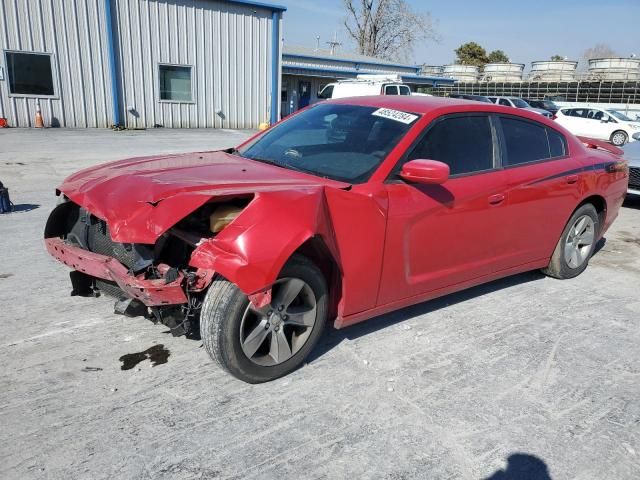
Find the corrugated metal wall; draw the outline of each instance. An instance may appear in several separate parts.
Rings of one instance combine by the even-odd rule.
[[[111,87],[109,79],[104,0],[0,0],[0,61],[4,74],[4,80],[0,82],[0,117],[6,117],[11,126],[26,127],[32,126],[35,118],[36,103],[39,102],[46,124],[70,127],[108,127],[112,117],[111,100]],[[6,49],[51,54],[54,91],[54,96],[44,97],[10,95],[5,53]]]
[[[152,127],[157,124],[166,127],[192,127],[256,128],[261,122],[269,122],[271,90],[272,11],[266,8],[209,0],[0,0],[0,64],[4,72],[4,81],[0,80],[0,117],[7,117],[11,126],[33,126],[36,104],[40,103],[45,124],[67,127],[109,127],[113,122],[111,80],[105,5],[110,1],[114,21],[121,121],[129,128]],[[10,95],[4,53],[7,49],[51,54],[55,95],[48,97]],[[193,102],[159,101],[159,63],[192,66]]]
[[[260,123],[269,121],[271,54],[271,10],[207,0],[112,0],[114,15],[117,19],[119,68],[119,78],[122,93],[123,119],[127,127],[199,127],[256,128]],[[193,102],[160,101],[158,64],[192,65]]]

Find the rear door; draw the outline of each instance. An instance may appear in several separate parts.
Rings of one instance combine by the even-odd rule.
[[[506,241],[500,229],[505,220],[505,173],[499,167],[496,133],[489,114],[466,114],[441,117],[427,127],[422,137],[400,162],[386,185],[389,200],[383,271],[378,303],[383,304],[432,291],[486,275],[494,271]],[[447,163],[451,170],[450,180],[441,185],[420,185],[403,181],[397,176],[403,163],[414,159],[431,159]]]
[[[580,179],[580,164],[568,155],[566,139],[560,132],[537,122],[517,117],[503,115],[499,117],[501,145],[501,156],[506,174],[508,202],[506,210],[508,214],[506,222],[501,228],[503,235],[509,239],[504,268],[539,261],[550,256],[571,213],[575,208],[579,199]]]

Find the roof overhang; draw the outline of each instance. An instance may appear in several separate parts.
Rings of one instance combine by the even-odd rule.
[[[308,67],[283,65],[282,72],[285,75],[317,77],[323,78],[340,79],[356,78],[359,74],[380,74],[383,72],[375,71],[368,71],[361,69],[351,69],[315,67]],[[389,72],[389,74],[398,75],[401,79],[403,83],[419,85],[427,85],[429,86],[454,84],[455,80],[450,78],[422,76],[418,75],[405,74],[401,72]]]
[[[257,1],[243,0],[224,0],[228,3],[237,4],[246,6],[250,7],[263,8],[269,10],[273,12],[283,12],[287,10],[287,7],[280,5],[261,2]]]

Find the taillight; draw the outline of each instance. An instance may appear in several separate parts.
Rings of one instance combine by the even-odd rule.
[[[628,163],[625,161],[617,161],[615,162],[607,165],[605,169],[607,173],[611,173],[622,172],[628,173]]]

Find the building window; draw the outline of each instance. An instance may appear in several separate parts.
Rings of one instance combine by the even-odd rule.
[[[11,94],[22,95],[53,96],[54,92],[53,80],[51,62],[51,56],[48,54],[42,54],[22,52],[6,52],[6,63],[9,82],[9,89]]]
[[[160,100],[167,101],[188,102],[192,102],[192,86],[191,81],[192,67],[188,66],[159,65],[160,91]]]

